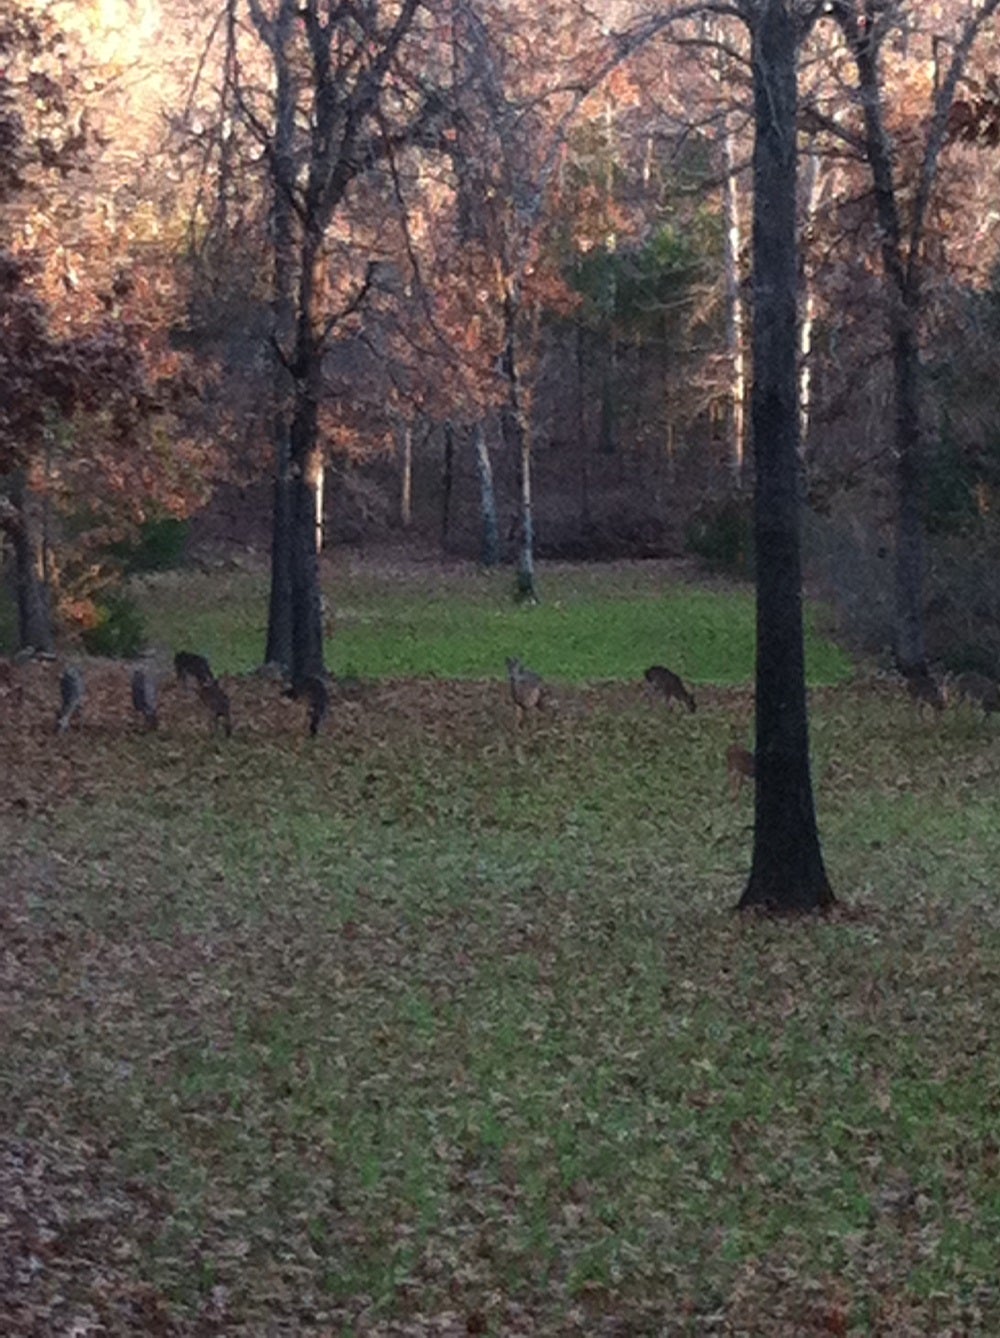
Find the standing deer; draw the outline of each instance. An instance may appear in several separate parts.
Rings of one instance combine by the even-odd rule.
[[[506,661],[511,695],[515,709],[515,722],[519,726],[528,710],[539,709],[542,703],[543,681],[539,675],[527,667],[516,657],[509,657]]]
[[[922,717],[924,706],[930,706],[934,712],[940,713],[945,707],[945,699],[940,684],[925,670],[913,673],[907,676],[907,691],[912,701],[916,704],[919,713]]]
[[[756,768],[754,753],[739,745],[733,744],[727,749],[726,760],[731,799],[736,802],[744,782],[754,780]]]
[[[954,695],[956,701],[981,706],[984,715],[1000,711],[1000,689],[995,681],[982,674],[975,672],[966,672],[957,676],[950,685],[950,693]]]
[[[690,714],[696,711],[696,701],[678,675],[662,665],[652,665],[644,673],[647,688],[655,693],[662,694],[668,705],[671,700],[677,700],[685,705]]]
[[[156,730],[158,726],[157,705],[157,685],[153,673],[145,668],[139,667],[134,670],[131,680],[131,694],[133,706],[137,713],[142,716],[147,730]]]
[[[214,681],[214,675],[208,661],[204,656],[186,651],[178,651],[174,658],[175,673],[179,684],[184,685],[190,677],[201,687]]]
[[[227,738],[232,735],[232,727],[229,697],[219,684],[213,677],[206,682],[199,683],[198,690],[199,697],[210,714],[213,731],[221,721]]]
[[[83,675],[77,666],[68,666],[60,677],[60,688],[61,708],[56,717],[56,731],[60,733],[65,732],[74,716],[81,714],[85,691]]]

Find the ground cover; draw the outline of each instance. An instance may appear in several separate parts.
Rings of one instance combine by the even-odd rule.
[[[818,808],[831,878],[850,911],[807,925],[746,922],[731,914],[749,863],[750,797],[729,801],[722,756],[734,735],[749,741],[749,688],[702,685],[694,716],[649,703],[634,682],[558,683],[553,708],[517,733],[501,681],[379,679],[336,704],[326,733],[310,743],[300,709],[254,678],[232,679],[234,739],[211,738],[191,696],[167,693],[159,735],[143,735],[128,718],[125,668],[93,665],[85,725],[60,739],[51,733],[52,670],[30,666],[21,703],[0,702],[0,850],[0,1331],[13,1333],[336,1334],[992,1333],[1000,1330],[995,1254],[1000,1215],[1000,1071],[994,1017],[1000,966],[998,751],[993,729],[967,710],[920,722],[898,688],[868,680],[815,688],[812,702]]]

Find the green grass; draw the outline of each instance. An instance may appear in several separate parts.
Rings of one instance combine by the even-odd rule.
[[[856,916],[808,923],[745,922],[731,913],[747,871],[752,806],[727,800],[721,756],[744,710],[740,693],[709,695],[695,716],[661,711],[616,687],[580,694],[585,713],[555,712],[515,738],[499,685],[392,684],[341,710],[314,746],[301,737],[298,715],[252,720],[255,685],[235,685],[236,736],[213,742],[168,706],[159,738],[90,724],[62,741],[40,730],[23,745],[38,760],[37,794],[3,817],[4,1038],[0,1059],[0,1124],[16,1138],[16,1165],[42,1167],[59,1243],[24,1287],[40,1287],[64,1265],[78,1312],[98,1303],[119,1316],[148,1297],[133,1332],[152,1331],[152,1299],[186,1334],[204,1326],[241,1333],[515,1333],[992,1333],[1000,1331],[997,1261],[1000,1068],[992,1022],[1000,961],[996,731],[966,711],[918,724],[901,696],[843,684],[812,695],[818,813],[833,887]]]
[[[413,582],[396,575],[356,575],[344,562],[326,569],[325,588],[337,631],[327,644],[327,661],[333,672],[368,678],[426,676],[475,679],[502,675],[505,657],[516,654],[545,676],[567,682],[609,679],[635,680],[650,663],[665,663],[694,683],[737,684],[752,678],[754,654],[754,601],[750,589],[706,590],[669,581],[659,563],[541,573],[542,604],[520,607],[512,601],[510,572],[449,574]],[[199,650],[225,671],[249,670],[261,661],[265,638],[266,593],[259,578],[227,575],[195,578],[170,576],[146,583],[143,601],[153,640]],[[807,647],[808,673],[811,684],[835,683],[851,676],[849,659],[817,630],[816,613],[809,611]]]

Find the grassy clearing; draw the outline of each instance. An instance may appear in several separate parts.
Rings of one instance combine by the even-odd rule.
[[[27,1261],[0,1300],[9,1331],[30,1311],[53,1333],[89,1318],[111,1332],[413,1334],[998,1333],[995,1241],[1000,1223],[1000,1068],[991,1013],[1000,967],[998,740],[968,711],[917,725],[906,701],[873,687],[839,686],[813,694],[819,812],[832,879],[854,915],[813,924],[744,923],[731,914],[748,862],[750,803],[727,800],[722,752],[749,715],[746,691],[704,689],[696,716],[651,709],[631,686],[563,687],[558,709],[516,737],[500,684],[393,682],[340,707],[328,732],[311,747],[297,711],[276,706],[256,683],[234,683],[235,739],[212,741],[180,696],[166,705],[160,738],[122,729],[98,684],[87,729],[59,742],[46,731],[48,682],[32,683],[21,721],[0,721],[13,766],[4,782],[2,1047],[0,1062],[0,1200],[30,1207],[8,1221],[11,1257]]]
[[[694,683],[737,684],[750,681],[754,656],[754,607],[752,591],[723,585],[711,590],[678,581],[667,564],[637,563],[587,569],[559,567],[541,572],[542,604],[519,608],[511,598],[511,572],[483,573],[447,567],[433,569],[417,582],[396,570],[373,574],[340,557],[325,569],[324,580],[336,630],[327,645],[328,664],[335,673],[373,677],[434,676],[451,679],[492,677],[502,674],[505,657],[517,653],[545,676],[568,682],[638,678],[650,663],[665,662]],[[229,672],[248,670],[260,662],[265,639],[266,593],[262,578],[241,572],[224,577],[225,602],[220,602],[219,576],[154,578],[145,585],[142,599],[154,640],[196,648]],[[817,631],[817,614],[809,613],[808,659],[810,681],[819,685],[849,678],[852,667],[840,650]]]

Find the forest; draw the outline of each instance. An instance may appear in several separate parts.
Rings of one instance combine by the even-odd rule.
[[[988,1015],[1000,968],[997,722],[1000,685],[1000,0],[0,0],[0,1018],[0,1329],[9,1334],[983,1334],[1000,1330],[996,1261],[999,1070]]]

